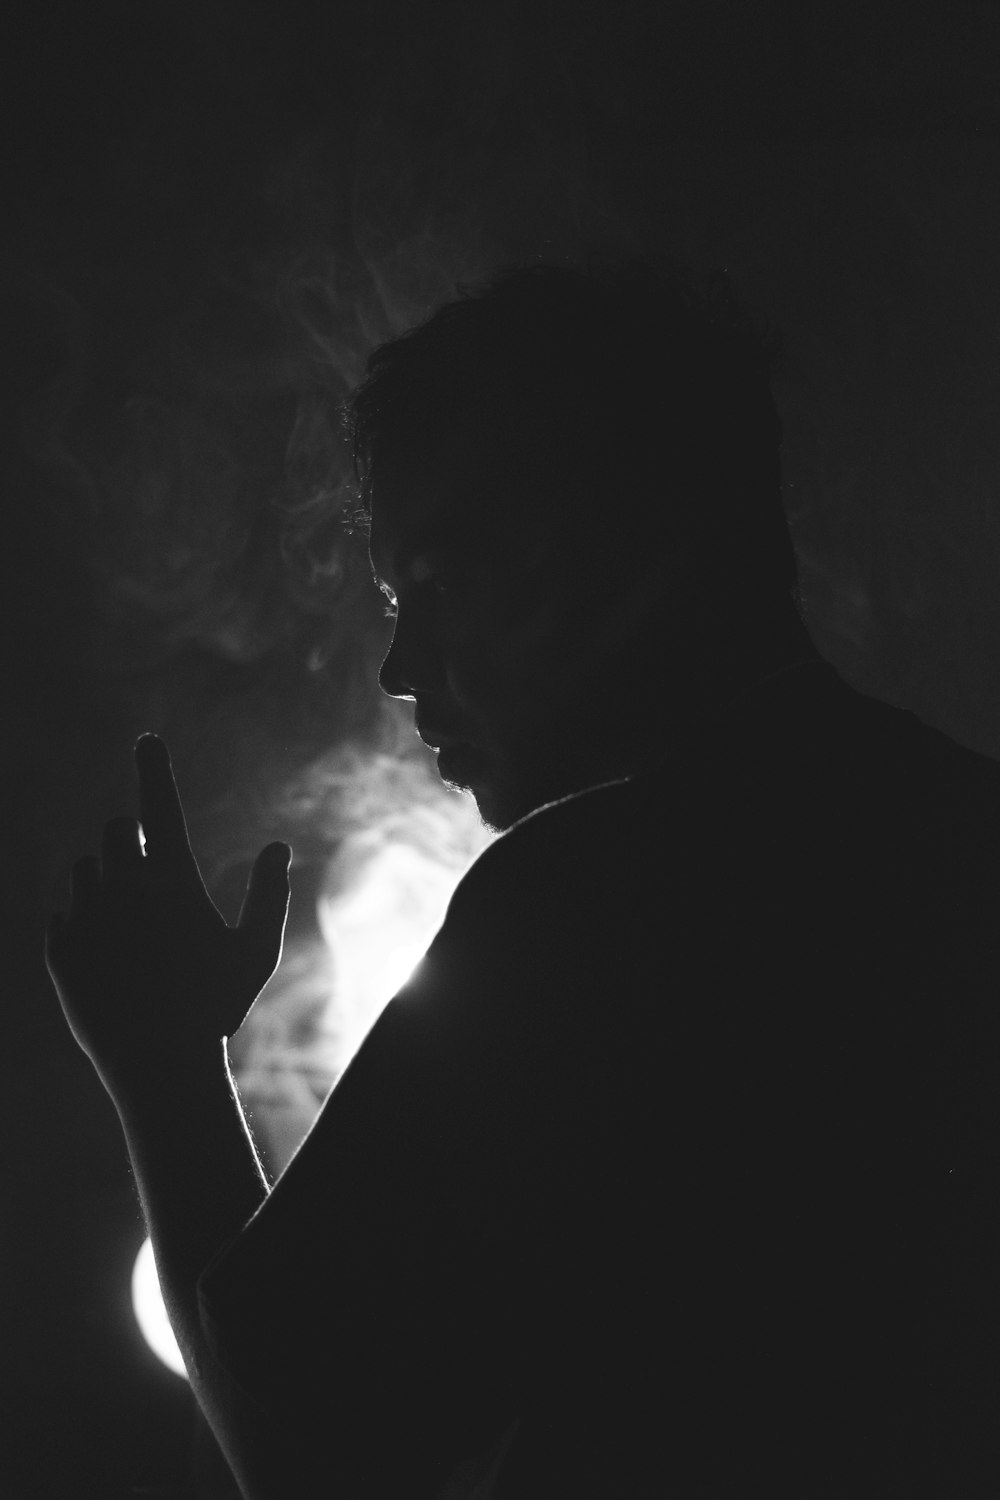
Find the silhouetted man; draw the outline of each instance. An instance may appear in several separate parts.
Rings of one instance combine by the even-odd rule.
[[[1000,831],[994,766],[898,711],[854,694],[817,655],[803,627],[779,485],[780,426],[767,386],[767,357],[720,278],[705,287],[677,269],[637,265],[591,274],[541,266],[502,277],[375,354],[349,412],[374,571],[397,619],[381,685],[415,702],[417,726],[449,783],[469,790],[499,837],[463,881],[425,961],[376,1023],[296,1157],[269,1191],[230,1084],[224,1048],[277,961],[287,898],[287,847],[272,844],[256,862],[238,929],[227,931],[200,884],[162,743],[139,741],[140,818],[109,823],[100,857],[75,866],[71,913],[53,921],[48,959],[69,1022],[119,1107],[170,1314],[196,1393],[247,1496],[418,1497],[886,1496],[995,1494],[1000,1480],[996,1286],[995,976],[989,943]]]

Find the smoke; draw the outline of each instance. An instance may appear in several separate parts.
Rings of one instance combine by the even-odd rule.
[[[393,749],[366,750],[350,744],[328,752],[275,793],[275,817],[286,827],[306,834],[306,851],[319,848],[312,925],[292,932],[279,971],[231,1044],[233,1069],[271,1169],[279,1172],[310,1127],[325,1097],[354,1054],[371,1025],[420,960],[440,924],[455,885],[490,839],[471,800],[443,787],[430,756],[407,748],[400,741]]]

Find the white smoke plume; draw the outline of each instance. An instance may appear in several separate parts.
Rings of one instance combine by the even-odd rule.
[[[322,756],[276,796],[276,816],[289,826],[310,827],[313,838],[330,850],[320,869],[313,927],[290,938],[278,973],[231,1044],[234,1072],[271,1169],[280,1171],[312,1123],[326,1095],[385,1006],[418,963],[439,926],[456,884],[490,839],[471,800],[444,788],[428,756],[391,749],[369,750],[349,744]]]

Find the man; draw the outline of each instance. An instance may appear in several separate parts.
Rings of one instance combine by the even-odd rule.
[[[224,1047],[277,961],[287,898],[288,847],[272,844],[257,860],[237,930],[228,931],[202,888],[162,742],[139,741],[140,819],[111,823],[98,859],[75,866],[71,912],[53,921],[47,958],[69,1022],[118,1107],[154,1245],[165,1300],[195,1391],[248,1500],[290,1496],[373,1497],[868,1496],[995,1493],[1000,1474],[996,1345],[995,958],[989,947],[1000,833],[996,768],[898,711],[853,694],[818,657],[804,629],[779,484],[780,427],[767,388],[767,357],[720,280],[705,287],[675,267],[638,265],[591,274],[544,266],[505,275],[376,353],[349,412],[375,574],[397,621],[381,685],[416,704],[416,725],[450,784],[469,790],[499,837],[462,882],[426,959],[375,1025],[283,1177],[268,1187],[230,1084]]]

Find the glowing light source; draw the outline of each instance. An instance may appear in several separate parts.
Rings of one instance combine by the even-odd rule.
[[[151,1242],[148,1236],[140,1247],[133,1269],[131,1285],[133,1308],[140,1329],[148,1345],[161,1361],[175,1373],[186,1378],[185,1366],[170,1326],[160,1290]]]

